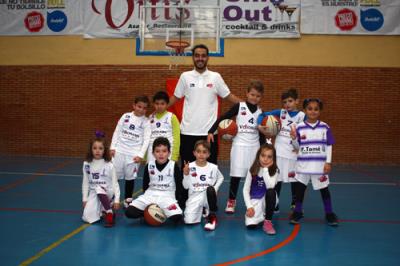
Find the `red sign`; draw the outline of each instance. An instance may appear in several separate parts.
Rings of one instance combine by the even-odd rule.
[[[354,11],[351,10],[346,8],[339,11],[338,12],[335,17],[335,25],[343,31],[349,31],[353,29],[357,24],[357,21],[358,19]]]
[[[25,26],[30,32],[38,32],[43,28],[44,24],[44,18],[42,14],[36,11],[34,11],[29,13],[28,13],[24,20]]]

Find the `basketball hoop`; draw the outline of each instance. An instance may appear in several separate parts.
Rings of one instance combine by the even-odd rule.
[[[173,41],[168,41],[164,44],[168,47],[171,48],[170,55],[170,63],[169,68],[171,71],[173,64],[176,67],[180,64],[184,63],[185,49],[189,47],[190,43],[186,41],[178,40],[171,40]]]

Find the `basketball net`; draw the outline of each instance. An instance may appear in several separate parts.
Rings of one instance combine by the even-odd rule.
[[[170,41],[166,42],[166,46],[170,48],[169,53],[170,61],[169,66],[169,70],[176,69],[179,65],[184,63],[186,54],[185,49],[190,46],[190,43],[181,40],[177,40],[175,41]]]

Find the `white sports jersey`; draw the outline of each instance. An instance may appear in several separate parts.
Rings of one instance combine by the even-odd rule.
[[[131,113],[125,113],[120,119],[118,123],[114,132],[110,149],[114,149],[118,152],[128,155],[137,156],[143,158],[147,150],[149,143],[151,131],[148,119],[144,116],[139,117],[135,115],[132,111]]]
[[[324,174],[323,169],[325,164],[327,160],[327,146],[334,144],[334,140],[329,126],[325,122],[319,121],[314,125],[312,126],[306,122],[303,122],[299,124],[296,130],[297,136],[297,140],[299,147],[299,153],[297,159],[296,172],[300,174],[315,174],[317,175]]]
[[[206,190],[210,186],[214,186],[215,190],[218,191],[218,189],[222,183],[224,177],[215,164],[208,162],[205,166],[201,167],[197,165],[195,161],[190,163],[189,164],[189,176],[184,175],[183,185],[185,189],[189,189],[189,196],[197,192],[202,192]]]
[[[297,153],[295,152],[291,142],[290,131],[293,124],[297,127],[299,123],[303,122],[305,114],[301,111],[296,114],[295,116],[291,117],[286,109],[281,109],[280,117],[281,125],[281,129],[278,134],[275,141],[275,145],[277,156],[294,160],[297,158]]]
[[[224,98],[230,94],[230,91],[219,73],[207,70],[202,73],[193,70],[182,73],[175,89],[174,96],[180,99],[180,98],[185,97],[181,124],[181,133],[185,135],[202,136],[208,135],[208,131],[217,120],[218,104],[217,96]]]
[[[245,102],[239,102],[239,112],[236,117],[236,123],[238,127],[238,131],[237,135],[233,138],[233,145],[250,146],[255,146],[259,145],[259,132],[257,126],[257,118],[262,112],[259,107],[256,112],[252,113]]]
[[[152,161],[148,163],[148,172],[150,181],[149,184],[149,189],[152,190],[165,191],[169,191],[173,192],[173,196],[174,195],[176,188],[174,173],[175,162],[171,160],[170,160],[166,166],[164,167],[162,171],[160,171],[157,169],[155,161]]]
[[[149,148],[149,151],[152,151],[152,145],[155,139],[159,137],[164,137],[168,139],[171,145],[172,148],[173,146],[173,131],[171,119],[173,114],[170,112],[168,112],[159,119],[157,118],[155,114],[150,115],[149,119],[150,123],[151,133]]]
[[[83,162],[83,180],[82,187],[83,201],[87,201],[88,195],[89,190],[95,190],[99,187],[103,188],[105,192],[106,191],[113,191],[115,194],[115,202],[119,202],[120,192],[118,183],[113,164],[111,162],[107,162],[103,159],[98,160],[94,160],[91,162]]]

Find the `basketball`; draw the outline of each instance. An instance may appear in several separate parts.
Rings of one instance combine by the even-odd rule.
[[[145,210],[144,211],[144,219],[146,222],[148,224],[152,226],[159,226],[165,222],[167,218],[162,210],[159,206],[155,204],[150,204],[152,205],[147,206]]]
[[[280,119],[275,116],[271,115],[268,115],[262,120],[261,125],[267,127],[267,132],[272,136],[276,136],[279,132],[281,128],[281,124]]]
[[[238,128],[236,122],[230,119],[225,119],[221,121],[218,126],[218,134],[225,140],[230,140],[234,137],[235,137],[238,131]]]

